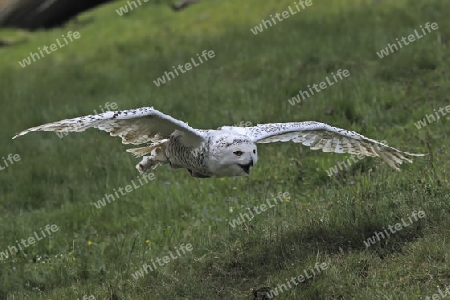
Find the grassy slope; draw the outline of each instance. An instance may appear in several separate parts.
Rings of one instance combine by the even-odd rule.
[[[450,24],[447,1],[398,1],[375,4],[371,1],[321,1],[256,36],[248,30],[270,14],[284,10],[292,1],[206,1],[176,15],[165,6],[148,3],[121,18],[113,11],[126,1],[105,5],[60,28],[44,32],[0,31],[3,40],[27,42],[0,49],[0,97],[2,104],[0,123],[0,156],[18,152],[22,161],[0,172],[0,251],[48,224],[58,224],[60,231],[13,257],[0,262],[0,299],[14,294],[16,299],[80,299],[87,294],[100,299],[249,299],[251,287],[275,286],[318,262],[327,262],[330,267],[317,277],[282,294],[280,299],[422,299],[437,292],[437,287],[450,284],[449,247],[449,164],[447,117],[418,130],[413,124],[434,110],[449,103],[449,63],[448,48]],[[13,141],[11,135],[30,126],[90,113],[107,102],[116,102],[121,109],[151,105],[198,128],[214,128],[226,124],[315,120],[354,130],[409,152],[432,152],[430,157],[419,159],[398,173],[376,159],[364,159],[336,177],[328,178],[325,171],[346,156],[320,153],[294,144],[261,145],[259,149],[260,162],[249,178],[196,180],[183,171],[162,167],[156,170],[156,180],[99,210],[91,204],[137,177],[134,158],[126,153],[121,141],[96,130],[60,138],[51,133],[35,133]],[[439,23],[439,30],[381,60],[375,52],[429,21]],[[291,200],[266,211],[240,228],[232,229],[227,221],[279,192],[290,192]],[[144,263],[162,256],[182,243],[192,243],[194,250],[139,280],[130,282],[131,274]],[[151,82],[178,63],[185,63],[202,50],[214,50],[216,57],[159,88]],[[23,69],[16,63],[38,48],[51,43],[70,30],[78,30],[82,38]],[[293,107],[286,100],[339,69],[348,69],[352,76]],[[421,208],[427,217],[367,250],[362,241],[384,227],[393,225]]]

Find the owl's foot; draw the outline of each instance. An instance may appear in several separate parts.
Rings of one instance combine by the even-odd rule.
[[[139,162],[136,166],[136,168],[141,174],[146,173],[151,170],[156,168],[160,163],[156,161],[152,160],[150,156],[144,156],[141,162]]]
[[[162,148],[157,148],[152,151],[151,150],[150,156],[143,156],[143,159],[136,165],[136,169],[141,173],[145,173],[156,168],[159,164],[166,163],[168,162],[167,157],[166,157]]]

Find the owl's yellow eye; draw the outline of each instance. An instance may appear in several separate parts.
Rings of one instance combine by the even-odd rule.
[[[244,153],[241,151],[237,151],[233,152],[236,156],[240,156]]]

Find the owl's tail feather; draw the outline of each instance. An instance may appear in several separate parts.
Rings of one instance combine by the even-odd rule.
[[[163,140],[165,141],[159,143],[150,145],[145,147],[134,148],[128,149],[126,151],[135,155],[135,157],[141,157],[152,152],[155,149],[162,146],[162,144],[166,142],[166,140]]]
[[[141,157],[151,152],[155,147],[156,146],[146,146],[148,147],[143,147],[127,149],[126,151],[135,155],[135,157]]]

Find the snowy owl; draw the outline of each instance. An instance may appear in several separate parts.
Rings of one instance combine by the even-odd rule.
[[[425,154],[415,154],[404,152],[354,132],[338,128],[322,123],[312,121],[300,122],[260,124],[252,127],[244,127],[224,126],[214,130],[207,130],[195,129],[183,122],[150,107],[128,110],[112,111],[49,123],[22,131],[13,138],[35,131],[80,132],[92,127],[108,132],[113,136],[120,136],[124,144],[137,144],[150,143],[144,147],[130,149],[126,151],[143,158],[135,167],[142,173],[155,168],[160,164],[169,163],[172,168],[186,168],[192,176],[200,178],[216,177],[249,176],[252,167],[257,163],[258,157],[256,144],[261,143],[284,142],[290,141],[308,146],[313,150],[321,150],[325,152],[360,154],[367,156],[380,157],[394,169],[399,170],[399,165],[405,161],[412,163],[411,156],[421,156]]]

